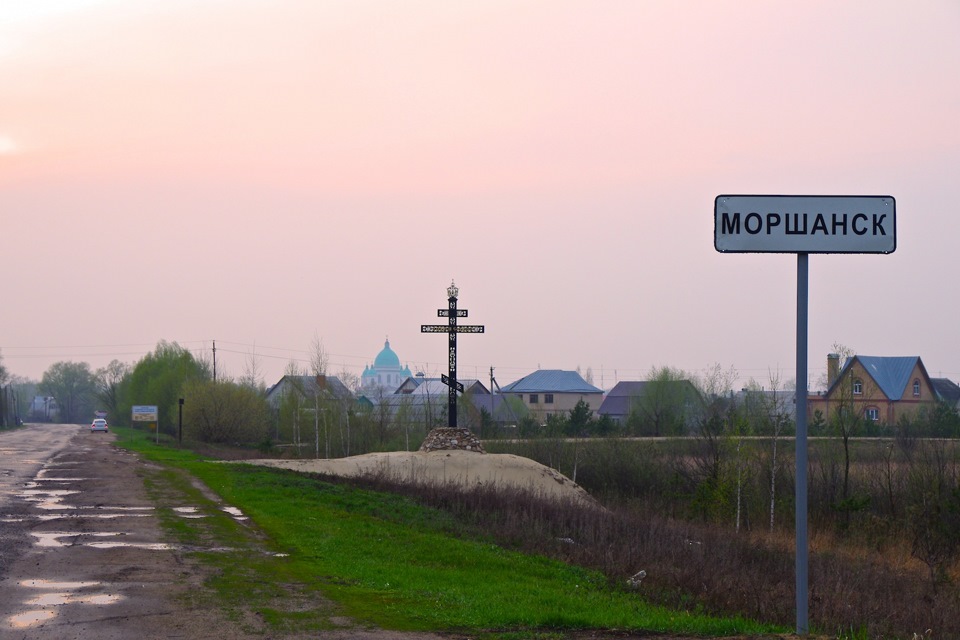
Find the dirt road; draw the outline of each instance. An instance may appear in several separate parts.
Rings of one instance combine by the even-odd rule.
[[[145,463],[132,454],[112,446],[113,434],[92,433],[75,425],[34,425],[0,434],[0,638],[41,640],[95,638],[102,640],[123,639],[184,638],[195,639],[296,638],[301,636],[271,633],[255,612],[234,608],[228,617],[213,601],[203,583],[212,570],[193,559],[193,552],[220,548],[215,538],[186,549],[165,537],[159,521],[161,511],[188,519],[198,517],[198,507],[166,480],[159,467]],[[398,634],[360,627],[337,615],[334,605],[323,600],[296,604],[326,611],[333,629],[322,636],[328,638],[431,640],[439,637],[426,634]],[[268,553],[252,524],[245,545],[250,553]],[[220,505],[226,512],[245,518],[225,504]],[[205,491],[206,499],[219,500],[211,492]]]
[[[5,461],[20,459],[17,486],[8,487],[0,501],[0,537],[4,544],[0,593],[0,637],[49,639],[72,638],[254,638],[253,631],[225,618],[214,608],[192,605],[203,590],[204,568],[189,559],[188,551],[166,542],[160,529],[156,504],[146,494],[143,477],[151,472],[133,455],[111,446],[112,436],[72,425],[38,425],[4,435],[1,441]]]

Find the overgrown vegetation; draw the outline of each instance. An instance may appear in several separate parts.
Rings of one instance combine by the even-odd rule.
[[[788,624],[793,610],[793,453],[781,451],[776,484],[770,485],[772,438],[742,439],[732,434],[719,437],[664,440],[596,440],[586,443],[535,441],[485,443],[487,450],[527,456],[571,474],[575,464],[579,483],[611,509],[609,514],[560,534],[578,541],[595,539],[597,528],[609,527],[612,533],[600,544],[563,548],[585,566],[644,566],[650,577],[669,576],[662,594],[683,594],[713,606]],[[934,630],[936,637],[960,637],[960,566],[960,442],[941,440],[852,440],[848,502],[842,501],[844,454],[835,439],[815,439],[810,450],[811,622],[822,630],[863,627],[870,638],[911,636],[914,631]],[[776,526],[771,533],[767,516],[771,504],[776,504]],[[636,560],[617,555],[633,549],[648,550]],[[630,524],[601,523],[606,518]],[[777,496],[771,500],[771,486],[776,486]],[[528,522],[517,529],[538,527]],[[724,588],[724,577],[735,587]]]

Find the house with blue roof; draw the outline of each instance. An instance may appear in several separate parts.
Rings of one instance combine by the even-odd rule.
[[[588,404],[593,411],[597,411],[603,400],[603,391],[589,383],[576,371],[556,370],[538,370],[501,388],[502,395],[518,397],[524,404],[530,416],[543,421],[550,415],[570,412],[581,399]]]
[[[853,356],[848,358],[841,369],[839,365],[839,355],[831,353],[828,357],[828,388],[824,393],[808,397],[808,415],[813,416],[818,410],[826,419],[839,410],[852,410],[868,420],[893,426],[902,417],[914,417],[922,408],[931,408],[938,402],[953,402],[955,384],[945,379],[931,379],[919,356],[889,357],[867,356]]]

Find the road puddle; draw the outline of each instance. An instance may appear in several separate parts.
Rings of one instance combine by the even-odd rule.
[[[45,510],[62,510],[76,508],[69,505],[63,504],[63,500],[68,496],[80,493],[76,490],[56,489],[35,489],[36,483],[29,483],[27,488],[21,491],[16,496],[28,502],[34,503],[34,507]]]
[[[65,513],[67,509],[65,508],[56,513],[39,514],[24,516],[9,516],[0,518],[0,523],[21,523],[29,521],[49,522],[60,520],[95,519],[111,520],[123,518],[136,518],[149,517],[153,514],[144,512],[124,513],[94,513],[82,512],[75,510]]]
[[[31,535],[38,539],[36,546],[47,548],[52,548],[74,546],[94,546],[90,543],[86,544],[78,543],[77,539],[88,537],[118,537],[128,534],[120,532],[31,532]],[[61,542],[65,539],[74,539],[71,543]]]
[[[165,543],[145,543],[123,542],[92,542],[84,545],[85,546],[101,549],[132,548],[163,551],[168,550],[178,550],[183,548],[178,545],[173,545]]]
[[[183,518],[194,519],[207,518],[206,514],[199,513],[199,508],[194,506],[188,506],[184,507],[174,507],[172,510]]]
[[[132,548],[163,551],[168,550],[183,550],[182,546],[163,543],[131,542],[121,541],[109,541],[101,542],[87,540],[93,538],[118,538],[130,534],[123,532],[30,532],[37,539],[36,546],[46,548],[59,548],[80,546],[101,549]]]
[[[30,500],[35,503],[34,505],[35,508],[47,511],[55,511],[74,510],[78,507],[71,505],[62,504],[62,498],[54,498],[56,499],[38,500]]]
[[[44,468],[37,472],[36,476],[34,477],[34,481],[81,481],[88,480],[88,478],[72,477],[52,477],[47,475],[51,470]]]
[[[31,580],[25,580],[18,582],[18,586],[29,588],[33,588],[55,590],[76,590],[95,587],[101,584],[99,581],[75,581],[71,582],[59,581],[52,581],[44,579],[35,579]]]
[[[9,620],[10,626],[16,629],[25,629],[35,626],[52,619],[58,614],[55,610],[38,610],[23,612],[10,617]]]
[[[58,497],[60,498],[79,493],[79,490],[53,489],[26,489],[17,494],[21,497],[28,500],[36,499],[40,496]]]
[[[39,607],[60,606],[70,604],[79,604],[104,605],[113,604],[123,599],[123,596],[116,594],[80,594],[64,593],[47,593],[32,599],[25,602],[25,605]]]
[[[246,520],[249,518],[244,515],[238,508],[230,506],[220,506],[221,510],[228,514],[232,516],[237,520]]]
[[[48,521],[72,519],[114,519],[136,517],[148,517],[153,514],[147,513],[56,513],[54,514],[39,514],[33,517],[40,521]]]
[[[62,582],[38,579],[21,581],[17,585],[29,589],[35,589],[45,591],[27,600],[23,603],[28,609],[7,618],[9,626],[15,629],[25,629],[39,625],[51,620],[58,615],[58,607],[74,604],[97,606],[107,606],[123,600],[124,596],[113,593],[105,593],[100,582],[96,581]]]

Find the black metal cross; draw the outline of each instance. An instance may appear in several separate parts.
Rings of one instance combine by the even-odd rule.
[[[448,397],[448,427],[457,428],[457,391],[464,392],[463,384],[457,381],[457,333],[484,333],[484,325],[457,325],[457,317],[468,317],[467,309],[457,309],[458,289],[452,280],[451,285],[447,288],[448,300],[448,309],[438,309],[438,317],[448,317],[448,325],[421,325],[421,333],[448,333],[448,359],[449,371],[448,375],[441,375],[441,380],[449,386]]]

